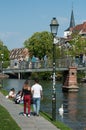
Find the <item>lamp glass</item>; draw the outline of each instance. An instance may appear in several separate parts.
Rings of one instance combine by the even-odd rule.
[[[57,34],[58,27],[59,25],[57,19],[54,17],[51,21],[50,27],[51,31],[51,32],[55,37]]]

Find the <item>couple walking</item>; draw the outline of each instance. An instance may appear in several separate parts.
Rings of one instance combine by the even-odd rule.
[[[33,102],[33,109],[34,113],[33,111],[34,117],[35,115],[39,116],[40,106],[40,102],[42,95],[42,87],[39,83],[39,82],[38,78],[35,78],[34,82],[35,81],[34,85],[31,86],[33,87],[30,87],[29,82],[30,81],[26,80],[23,86],[21,97],[23,97],[24,101],[24,116],[26,116],[26,107],[28,107],[28,117],[30,117],[30,112],[31,100],[31,96],[32,94]]]

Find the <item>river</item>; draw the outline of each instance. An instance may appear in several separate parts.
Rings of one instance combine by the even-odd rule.
[[[60,82],[56,82],[56,94],[57,98],[55,99],[57,99],[56,103],[57,107],[56,109],[57,115],[56,113],[57,120],[64,122],[64,123],[74,130],[86,130],[86,84],[79,84],[79,91],[77,92],[67,93],[63,93],[62,90],[62,84]],[[52,113],[52,102],[51,104],[52,100],[52,81],[40,81],[40,82],[43,87],[43,101],[41,103],[41,110],[50,114]],[[21,90],[22,88],[22,86],[25,80],[13,79],[6,79],[3,81],[3,85],[4,89],[8,90],[8,91],[12,88],[14,87],[16,91],[17,94],[18,90]],[[58,110],[61,106],[61,104],[63,104],[64,112],[63,116],[60,116]],[[31,86],[33,83],[33,81],[30,81]]]

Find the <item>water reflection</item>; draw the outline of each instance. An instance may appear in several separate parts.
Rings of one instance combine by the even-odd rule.
[[[66,109],[66,113],[68,113],[70,119],[75,121],[76,120],[77,108],[77,93],[64,93],[64,99],[67,99],[66,100],[66,107],[65,111]],[[64,101],[64,107],[65,105],[65,100]],[[72,115],[72,116],[71,117],[71,115]]]
[[[86,87],[79,86],[79,92],[77,93],[73,92],[75,93],[63,93],[63,98],[64,96],[63,100],[64,108],[65,113],[64,111],[64,118],[63,122],[67,124],[74,130],[85,130],[86,128]]]
[[[75,93],[71,92],[69,93],[63,93],[64,97],[63,101],[64,107],[64,121],[63,122],[69,125],[70,126],[72,126],[70,127],[76,130],[76,125],[75,127],[77,120],[76,118],[77,114],[77,103],[78,93],[73,92]]]
[[[86,85],[84,85],[80,84],[79,89],[79,91],[74,93],[63,93],[62,90],[62,84],[57,82],[56,85],[56,92],[57,98],[56,96],[57,102],[56,101],[57,105],[56,111],[57,109],[57,116],[56,114],[57,120],[59,120],[63,122],[73,129],[74,130],[86,130]],[[50,114],[51,114],[52,110],[52,82],[50,81],[41,81],[41,83],[43,87],[44,98],[41,104],[41,110],[46,112]],[[22,89],[22,86],[25,80],[10,79],[6,79],[5,81],[4,79],[3,85],[6,90],[9,90],[14,87],[16,91],[16,92],[21,89]],[[60,117],[62,116],[60,116],[58,111],[61,105],[62,104],[63,104],[64,114],[63,113],[63,118]],[[30,81],[31,86],[33,83],[33,81]]]

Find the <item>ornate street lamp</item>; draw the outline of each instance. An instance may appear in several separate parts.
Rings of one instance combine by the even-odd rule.
[[[3,61],[4,55],[5,54],[1,53],[2,62],[1,63],[1,70],[3,74]]]
[[[54,64],[56,64],[55,57],[56,59],[55,55],[56,53],[55,52],[56,48],[55,45],[56,45],[55,38],[57,34],[58,27],[59,25],[57,19],[54,17],[51,21],[50,27],[52,35],[53,35],[53,81],[52,94],[52,119],[55,120],[56,120],[56,87],[55,78],[56,74],[55,73],[56,69],[56,65]]]

